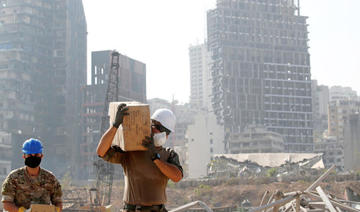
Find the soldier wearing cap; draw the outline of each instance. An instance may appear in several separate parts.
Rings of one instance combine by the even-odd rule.
[[[25,166],[21,168],[12,171],[7,177],[3,183],[2,188],[2,200],[4,211],[15,212],[19,212],[30,211],[31,204],[45,204],[49,205],[51,204],[56,206],[56,211],[59,212],[62,210],[62,193],[60,184],[54,175],[49,171],[39,167],[43,156],[42,152],[43,148],[41,141],[32,138],[25,141],[22,149]]]

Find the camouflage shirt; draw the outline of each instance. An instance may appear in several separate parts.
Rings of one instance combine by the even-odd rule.
[[[34,178],[30,177],[27,172],[25,167],[23,167],[12,171],[7,177],[3,183],[2,188],[2,202],[13,202],[17,207],[21,207],[30,208],[30,204],[51,204],[56,205],[62,202],[62,193],[60,184],[53,174],[51,172],[44,169],[40,168],[39,175]]]

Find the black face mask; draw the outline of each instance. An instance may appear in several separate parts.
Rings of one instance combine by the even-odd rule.
[[[26,158],[25,159],[25,165],[29,167],[34,168],[38,167],[40,165],[41,161],[42,158],[40,157],[35,156],[31,156]]]

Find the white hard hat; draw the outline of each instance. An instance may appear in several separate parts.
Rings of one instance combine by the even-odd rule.
[[[175,125],[176,121],[176,118],[172,111],[168,109],[159,109],[155,111],[151,117],[151,119],[152,119],[161,123],[162,127],[163,126],[172,132],[174,132]]]

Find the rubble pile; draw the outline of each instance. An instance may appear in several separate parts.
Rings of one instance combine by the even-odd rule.
[[[349,201],[350,205],[355,208],[360,209],[360,183],[349,183],[345,188],[344,196],[345,200]]]
[[[317,175],[324,166],[322,159],[322,154],[295,154],[273,153],[262,153],[260,154],[230,154],[216,155],[215,159],[208,165],[208,176],[211,177],[273,177],[296,176],[312,176]]]
[[[352,201],[355,199],[339,199],[332,195],[328,195],[319,185],[335,168],[335,166],[333,166],[322,175],[312,184],[308,188],[303,191],[296,191],[287,193],[283,193],[280,191],[276,191],[271,194],[267,190],[263,196],[260,204],[258,208],[253,208],[249,211],[254,212],[258,212],[271,210],[272,211],[292,211],[296,212],[303,211],[322,211],[339,212],[343,211],[356,212],[360,212],[360,202]],[[354,198],[354,197],[358,198],[359,187],[353,184],[346,187],[345,196],[350,195],[347,197]]]

